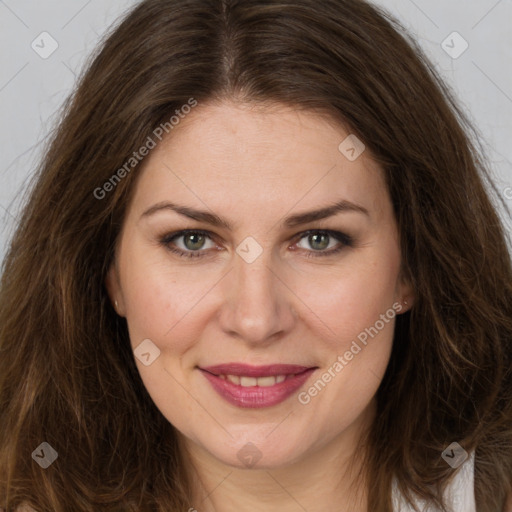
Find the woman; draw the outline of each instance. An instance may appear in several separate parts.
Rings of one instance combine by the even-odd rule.
[[[404,512],[428,504],[433,510],[504,511],[512,480],[512,271],[503,228],[485,185],[493,184],[469,136],[470,125],[417,46],[387,14],[360,0],[294,1],[147,0],[140,3],[109,36],[81,80],[46,157],[5,263],[0,300],[1,503],[10,511],[24,504],[36,510],[74,511],[125,510],[193,511],[276,510]]]

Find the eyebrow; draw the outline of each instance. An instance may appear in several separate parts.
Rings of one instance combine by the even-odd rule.
[[[319,209],[303,212],[289,216],[281,223],[285,228],[291,228],[330,217],[340,213],[344,213],[353,212],[363,214],[370,217],[368,210],[362,206],[346,200],[342,199],[331,205]],[[207,223],[213,226],[230,230],[232,229],[231,223],[215,214],[205,211],[199,210],[189,207],[168,202],[162,202],[154,205],[144,212],[140,218],[150,216],[158,212],[169,210],[191,219],[201,222]]]

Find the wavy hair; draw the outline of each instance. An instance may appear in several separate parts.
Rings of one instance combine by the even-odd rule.
[[[454,472],[439,455],[453,440],[475,453],[475,490],[478,512],[500,511],[512,482],[512,269],[505,229],[491,195],[499,196],[478,143],[478,133],[412,37],[389,13],[361,0],[143,0],[120,20],[98,47],[67,103],[38,171],[3,266],[0,301],[0,503],[10,512],[24,501],[38,511],[68,512],[189,510],[191,485],[176,431],[154,405],[139,376],[132,353],[125,320],[116,315],[103,286],[138,173],[136,166],[102,199],[95,194],[165,120],[193,97],[199,103],[228,100],[268,104],[278,103],[321,113],[348,126],[365,144],[384,171],[399,229],[403,270],[413,286],[416,299],[413,309],[397,318],[390,362],[377,394],[378,414],[368,437],[364,466],[370,476],[369,511],[390,512],[392,474],[405,494],[413,492],[443,507],[442,492]],[[58,460],[44,471],[32,459],[31,452],[45,440],[59,452]]]

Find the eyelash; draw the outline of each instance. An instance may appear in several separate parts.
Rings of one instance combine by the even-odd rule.
[[[340,244],[337,248],[326,251],[306,251],[306,258],[317,257],[324,257],[331,256],[340,252],[346,247],[354,247],[354,241],[352,237],[344,233],[337,231],[316,229],[318,230],[309,230],[299,234],[298,241],[299,241],[308,236],[314,234],[326,234],[340,242]],[[184,258],[199,258],[203,257],[204,250],[190,251],[184,251],[170,246],[171,242],[177,238],[190,234],[204,235],[211,239],[211,232],[200,230],[183,230],[174,233],[168,234],[160,239],[161,244],[170,251]]]

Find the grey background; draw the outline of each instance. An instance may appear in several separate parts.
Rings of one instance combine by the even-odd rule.
[[[76,76],[103,33],[116,19],[137,2],[132,0],[0,0],[0,154],[0,262],[4,256],[31,176],[46,146],[49,133],[54,126],[62,103],[73,88]],[[453,88],[460,103],[478,129],[491,165],[494,179],[510,210],[512,205],[512,33],[509,29],[512,21],[512,0],[378,0],[373,2],[386,8],[412,32],[449,85]],[[39,35],[48,32],[59,47],[49,56],[43,59],[38,52],[49,52],[52,42],[48,37]],[[457,31],[469,46],[465,52],[453,59],[465,43],[457,36],[450,36]],[[512,226],[504,211],[500,211],[511,234]]]

